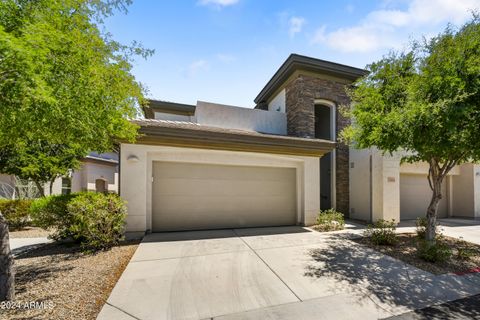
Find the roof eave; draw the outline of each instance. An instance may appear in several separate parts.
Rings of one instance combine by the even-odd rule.
[[[286,137],[276,137],[269,135],[248,135],[236,133],[229,133],[206,131],[182,128],[157,127],[153,126],[142,126],[140,129],[141,136],[137,139],[137,143],[144,144],[197,148],[206,149],[267,153],[290,155],[311,156],[319,157],[331,151],[335,148],[335,142],[327,141],[320,141],[316,139],[290,139]]]
[[[147,99],[147,105],[142,107],[146,119],[154,119],[154,112],[161,112],[189,116],[194,115],[196,107],[195,105],[184,104],[158,100],[151,99]]]
[[[367,70],[357,68],[332,62],[299,55],[297,54],[291,54],[267,83],[254,100],[257,105],[265,101],[287,80],[294,71],[298,70],[302,70],[316,72],[320,74],[324,74],[339,77],[353,82],[364,75],[368,74]]]

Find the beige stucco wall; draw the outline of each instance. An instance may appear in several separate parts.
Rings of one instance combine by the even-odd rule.
[[[286,114],[281,112],[260,110],[211,103],[199,101],[197,103],[194,119],[197,123],[206,125],[232,129],[249,130],[266,133],[286,135],[287,129]]]
[[[73,172],[72,177],[72,192],[87,191],[95,191],[95,183],[96,179],[102,179],[106,181],[108,185],[108,191],[118,193],[118,185],[119,181],[118,170],[117,166],[116,166],[94,162],[84,162],[81,167]]]
[[[269,111],[280,112],[285,113],[286,111],[286,91],[287,90],[283,89],[268,103],[268,109]]]
[[[136,144],[121,144],[121,178],[121,187],[120,194],[128,203],[127,232],[140,232],[151,230],[152,192],[152,161],[176,161],[183,162],[234,165],[279,167],[296,168],[297,192],[297,219],[298,223],[309,225],[313,224],[320,207],[319,192],[319,159],[315,157],[288,156],[269,154],[241,152],[155,146]]]
[[[154,112],[154,116],[156,120],[160,120],[179,121],[183,121],[190,122],[194,121],[194,116],[184,115],[175,114],[162,112]]]
[[[394,156],[382,155],[377,149],[359,149],[350,148],[350,216],[355,219],[367,221],[382,219],[399,221],[400,215],[399,181],[400,165],[399,156]]]
[[[452,178],[452,194],[453,216],[462,217],[476,218],[480,217],[480,166],[476,164],[463,164],[459,166],[459,174],[453,177]]]
[[[372,221],[380,219],[394,219],[400,222],[400,174],[410,174],[427,176],[429,165],[424,162],[399,164],[403,153],[399,152],[392,155],[383,155],[375,148],[359,150],[350,148],[350,214],[351,218],[370,221],[370,207]],[[446,179],[446,189],[443,197],[448,200],[448,216],[480,217],[480,165],[464,164],[451,169]],[[372,169],[370,173],[369,158],[372,157]]]
[[[368,149],[350,149],[350,158],[349,173],[350,181],[349,185],[350,191],[350,216],[352,219],[356,219],[364,221],[368,221],[371,219],[370,214],[371,207],[370,204],[371,190],[370,177],[371,179],[370,170],[370,158],[372,155],[372,150]]]

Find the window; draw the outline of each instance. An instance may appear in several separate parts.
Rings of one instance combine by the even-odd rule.
[[[71,192],[71,178],[67,177],[63,177],[62,180],[62,186],[61,190],[63,195],[72,193]]]

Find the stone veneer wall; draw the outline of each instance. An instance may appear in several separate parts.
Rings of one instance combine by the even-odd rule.
[[[349,120],[343,117],[338,110],[338,106],[349,105],[349,99],[345,91],[345,84],[332,80],[322,79],[307,75],[300,74],[298,77],[289,82],[286,88],[286,101],[287,127],[288,135],[302,137],[314,138],[315,134],[315,99],[323,99],[332,101],[337,105],[336,112],[336,136],[338,137],[340,131],[349,124]],[[348,146],[337,141],[336,156],[336,209],[348,216],[349,214],[349,150]]]

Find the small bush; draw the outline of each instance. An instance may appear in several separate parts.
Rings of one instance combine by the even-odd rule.
[[[397,224],[393,218],[390,222],[382,219],[380,219],[374,223],[367,226],[367,230],[365,232],[365,236],[369,238],[372,243],[376,245],[394,245],[397,243],[396,226]]]
[[[344,229],[345,222],[343,214],[339,212],[332,208],[327,210],[321,211],[317,217],[317,229],[324,231],[329,231],[340,230]]]
[[[61,195],[54,195],[38,199],[33,202],[30,208],[30,213],[34,223],[36,226],[54,231],[50,236],[52,239],[59,240],[73,237],[69,229],[72,223],[72,217],[67,208],[68,203],[79,194],[75,194]]]
[[[418,237],[422,239],[426,238],[425,237],[428,221],[426,217],[420,217],[416,219],[416,232]]]
[[[461,239],[456,246],[456,258],[459,260],[471,260],[478,252],[475,246],[463,240],[463,238],[459,238]]]
[[[429,244],[426,240],[420,239],[418,241],[418,253],[419,257],[428,262],[434,263],[447,261],[452,255],[452,251],[446,242],[443,241],[441,236],[438,236],[434,244]]]
[[[70,201],[67,206],[68,211],[71,216],[72,222],[68,229],[75,240],[81,243],[82,247],[95,250],[108,248],[116,244],[123,239],[125,223],[126,211],[125,203],[117,194],[89,193],[82,193]]]
[[[16,200],[5,200],[1,199],[0,202],[0,211],[5,218],[9,226],[10,230],[22,229],[28,226],[31,222],[29,214],[29,210],[33,200],[26,199]]]

